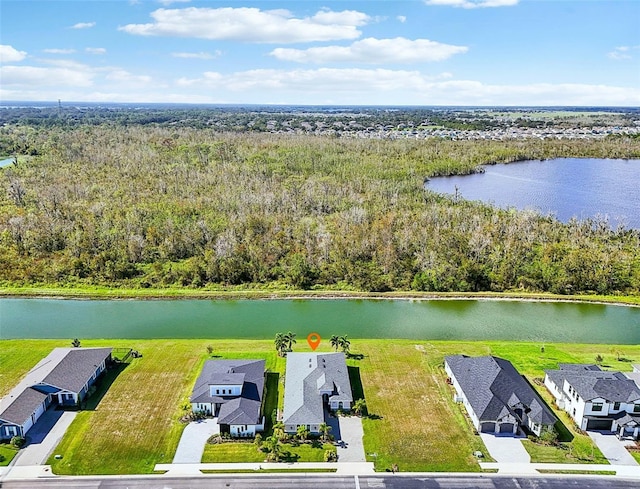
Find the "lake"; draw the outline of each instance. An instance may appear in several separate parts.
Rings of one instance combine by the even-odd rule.
[[[15,160],[12,156],[11,158],[1,159],[0,160],[0,168],[15,164]]]
[[[566,222],[575,216],[580,219],[606,215],[612,228],[622,225],[627,228],[640,229],[640,160],[563,158],[543,161],[536,160],[506,164],[484,165],[485,172],[472,175],[431,178],[425,187],[436,192],[455,195],[457,187],[459,196],[468,200],[480,200],[503,208],[514,207],[518,209],[533,208],[544,214],[554,214],[559,220]]]
[[[332,335],[348,334],[350,338],[391,338],[459,340],[511,340],[541,342],[570,342],[640,344],[640,308],[584,303],[489,300],[383,300],[331,299],[309,300],[98,300],[14,299],[0,299],[0,338],[212,338],[241,338],[272,339],[276,332],[294,331],[302,342],[310,332],[318,332],[326,341]]]

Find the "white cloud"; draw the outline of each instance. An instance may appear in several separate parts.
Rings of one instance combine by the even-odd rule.
[[[80,87],[88,87],[92,85],[93,73],[86,71],[80,71],[67,68],[51,67],[17,66],[0,66],[0,76],[4,88],[15,86],[21,89],[26,90],[37,87],[45,87],[58,85]]]
[[[233,40],[260,43],[286,43],[324,41],[343,39],[355,39],[362,33],[356,28],[369,22],[370,18],[364,13],[353,11],[334,12],[325,10],[316,13],[313,17],[295,18],[286,10],[265,11],[255,8],[198,8],[193,7],[182,9],[159,9],[151,13],[154,22],[145,24],[128,24],[118,29],[134,35],[188,37],[216,40]]]
[[[84,50],[88,53],[98,55],[106,54],[107,50],[104,48],[98,48],[88,47]]]
[[[582,84],[557,84],[493,85],[471,80],[454,80],[448,72],[433,77],[414,70],[360,69],[336,69],[322,68],[314,70],[253,70],[228,74],[207,72],[197,79],[182,78],[176,81],[177,88],[190,90],[196,95],[216,93],[209,102],[252,103],[329,104],[406,105],[503,105],[578,106],[587,105],[636,106],[640,104],[640,88]]]
[[[607,54],[608,57],[615,60],[624,60],[633,58],[634,51],[640,50],[640,46],[618,46],[612,51]]]
[[[94,27],[96,24],[96,22],[80,22],[82,23],[77,23],[70,27],[73,29],[85,29]]]
[[[112,69],[106,74],[105,79],[111,81],[128,83],[132,83],[147,84],[151,82],[152,78],[148,76],[142,75],[135,75],[123,69],[117,68]]]
[[[213,54],[208,52],[177,52],[171,53],[172,57],[180,58],[193,59],[214,59],[220,57],[223,53],[217,49]]]
[[[502,7],[513,6],[519,3],[519,0],[425,0],[426,5],[447,6],[459,7],[468,9],[477,8]]]
[[[27,55],[26,51],[21,51],[17,50],[10,45],[0,45],[0,62],[3,63],[22,61]]]
[[[467,52],[468,48],[463,46],[450,45],[424,39],[411,40],[403,38],[385,39],[366,38],[355,42],[349,46],[331,46],[310,48],[305,50],[281,48],[274,49],[270,54],[280,60],[304,63],[315,63],[320,64],[341,62],[377,64],[403,64],[440,61],[449,58],[455,54]]]
[[[43,52],[50,54],[70,54],[75,53],[75,49],[67,49],[53,48],[49,48],[47,49],[43,49]]]
[[[407,17],[403,15],[400,15],[396,17],[399,22],[401,23],[405,23],[407,19]]]

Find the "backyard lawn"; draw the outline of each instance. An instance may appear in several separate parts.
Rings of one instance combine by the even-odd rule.
[[[494,354],[510,360],[550,402],[550,398],[534,380],[544,377],[543,370],[557,367],[558,362],[593,362],[596,355],[603,355],[605,365],[621,370],[631,370],[631,363],[617,361],[616,348],[603,345],[551,344],[493,342],[458,342],[394,340],[363,340],[351,339],[352,353],[362,354],[362,359],[349,359],[350,373],[359,373],[370,416],[363,421],[365,435],[364,442],[368,460],[376,462],[377,470],[384,470],[397,463],[401,471],[478,471],[479,467],[473,456],[475,449],[487,453],[479,436],[474,435],[463,409],[453,402],[451,387],[446,383],[443,362],[444,355],[461,353],[472,355]],[[178,420],[203,363],[208,357],[207,345],[213,346],[213,355],[218,358],[265,358],[267,367],[272,373],[267,382],[270,387],[269,404],[274,405],[274,385],[279,385],[278,396],[281,403],[285,360],[276,355],[270,340],[82,340],[82,346],[108,346],[134,348],[142,353],[142,358],[135,359],[115,377],[95,408],[80,413],[54,453],[64,455],[60,460],[50,459],[54,472],[61,474],[115,474],[152,472],[155,464],[171,462],[184,426]],[[69,346],[69,341],[37,340],[2,340],[0,344],[0,387],[6,393],[23,375],[55,346]],[[207,445],[203,461],[218,461],[222,450],[230,460],[263,461],[253,444],[227,444],[224,449]],[[565,451],[557,449],[562,457],[569,451],[583,462],[599,459],[600,455],[587,436],[574,434]],[[621,346],[623,358],[640,362],[640,346]],[[542,460],[559,459],[557,454],[538,448],[535,458]],[[325,451],[316,448],[317,453],[299,453],[301,460],[314,460]],[[310,351],[305,342],[299,341],[294,351]],[[322,344],[318,351],[329,351],[329,345]],[[570,433],[574,428],[561,416]]]

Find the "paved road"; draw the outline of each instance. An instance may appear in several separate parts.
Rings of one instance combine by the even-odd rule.
[[[189,423],[185,428],[183,432],[173,460],[173,464],[200,464],[206,442],[211,435],[220,433],[220,429],[218,423],[218,418],[209,418],[198,421]]]
[[[564,489],[570,488],[581,489],[638,489],[638,480],[626,480],[609,477],[554,477],[550,476],[538,477],[502,477],[493,475],[415,476],[392,475],[348,477],[302,474],[297,476],[265,475],[260,477],[240,475],[190,478],[142,477],[115,477],[99,479],[42,479],[34,481],[4,481],[0,487],[4,489],[205,489],[253,489],[257,488],[272,489],[412,489]]]

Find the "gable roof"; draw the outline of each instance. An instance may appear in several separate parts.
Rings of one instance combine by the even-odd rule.
[[[333,353],[292,353],[287,354],[283,419],[284,424],[300,425],[305,424],[320,424],[324,422],[324,410],[321,392],[329,392],[329,399],[351,403],[353,399],[345,356],[343,352]]]
[[[45,400],[47,398],[47,394],[42,393],[32,388],[27,388],[14,399],[12,403],[8,405],[4,411],[0,413],[0,420],[22,426]]]
[[[41,382],[41,383],[53,386],[72,392],[79,393],[85,385],[91,378],[97,367],[111,355],[112,348],[71,348],[67,353],[53,369],[48,374]]]
[[[265,360],[208,360],[204,365],[200,375],[196,381],[191,397],[191,403],[203,403],[222,404],[217,420],[221,424],[259,424],[264,384]],[[242,384],[241,397],[217,396],[210,396],[209,385],[238,385]]]
[[[47,396],[47,394],[63,389],[78,393],[96,370],[97,365],[101,364],[112,352],[112,348],[66,348],[60,347],[52,350],[46,357],[39,361],[9,393],[0,400],[0,419],[8,421],[22,425],[35,411]]]
[[[599,397],[611,402],[622,402],[629,403],[640,399],[640,389],[634,381],[621,372],[613,371],[605,371],[596,365],[573,364],[559,364],[559,370],[545,370],[548,377],[561,388],[565,380],[586,402]]]
[[[480,421],[494,421],[500,419],[508,414],[514,414],[514,409],[521,405],[527,412],[527,416],[535,423],[545,425],[552,425],[557,421],[556,417],[526,380],[521,376],[509,361],[495,356],[471,357],[463,355],[445,356],[445,361]]]

